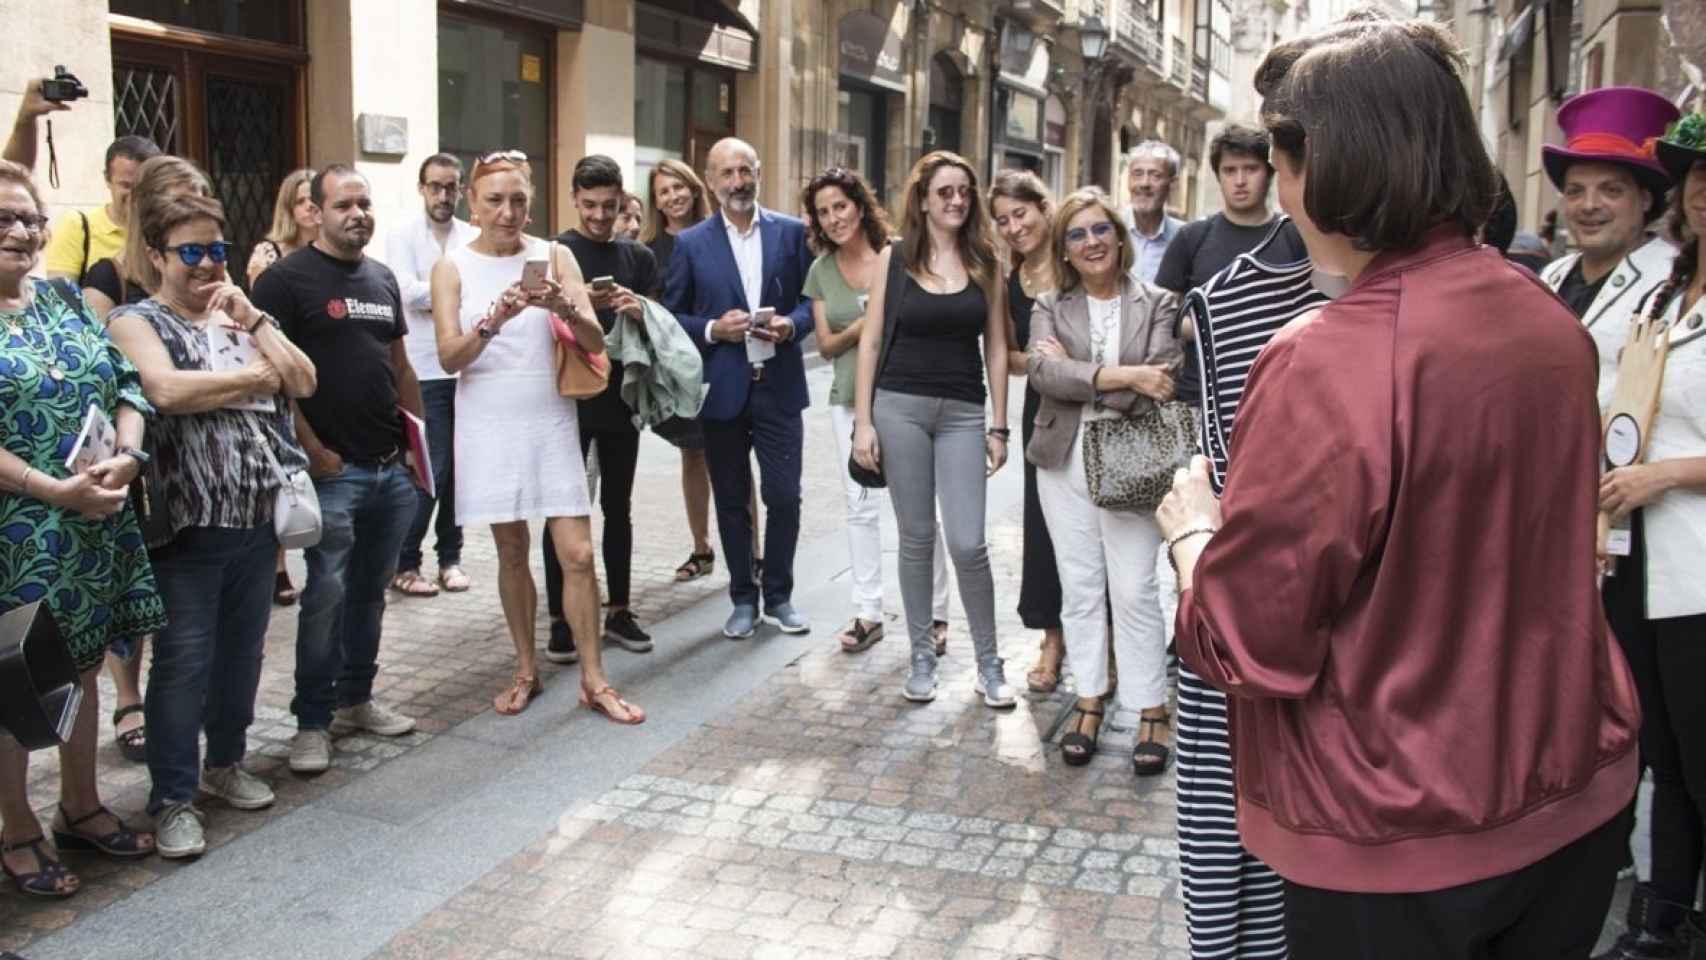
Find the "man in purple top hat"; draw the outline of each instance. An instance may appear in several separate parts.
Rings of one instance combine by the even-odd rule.
[[[1544,269],[1542,279],[1574,310],[1596,341],[1600,361],[1599,398],[1602,416],[1610,404],[1617,362],[1635,305],[1669,273],[1675,247],[1647,229],[1662,213],[1671,178],[1655,156],[1655,141],[1680,114],[1676,107],[1657,93],[1637,87],[1611,87],[1586,92],[1562,104],[1557,115],[1567,143],[1542,147],[1546,173],[1563,195],[1563,214],[1579,252],[1559,258]]]

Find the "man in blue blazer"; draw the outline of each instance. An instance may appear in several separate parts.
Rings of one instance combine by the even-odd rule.
[[[753,148],[737,138],[719,140],[707,156],[706,180],[719,201],[721,212],[679,234],[668,268],[663,302],[701,348],[709,391],[700,413],[720,536],[731,577],[730,593],[734,608],[723,630],[729,639],[749,639],[755,631],[762,599],[763,618],[791,634],[810,631],[809,621],[791,605],[794,557],[799,531],[803,429],[802,412],[809,404],[799,339],[813,329],[809,303],[800,293],[812,259],[801,220],[762,209],[756,202],[761,165]],[[763,584],[753,582],[749,463],[756,452],[766,515]],[[775,356],[761,363],[749,362],[748,337],[774,343]],[[752,316],[763,306],[775,309],[768,326],[754,325]]]

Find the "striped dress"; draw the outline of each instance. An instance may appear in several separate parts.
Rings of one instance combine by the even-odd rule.
[[[1193,960],[1251,960],[1287,957],[1282,881],[1273,871],[1243,848],[1238,832],[1225,696],[1180,664],[1176,742],[1179,849],[1191,952]],[[1195,327],[1204,404],[1202,448],[1212,464],[1212,483],[1219,493],[1226,474],[1236,414],[1250,369],[1263,347],[1287,322],[1328,299],[1312,286],[1310,262],[1271,266],[1261,260],[1287,221],[1282,217],[1267,238],[1254,250],[1241,256],[1185,298]]]

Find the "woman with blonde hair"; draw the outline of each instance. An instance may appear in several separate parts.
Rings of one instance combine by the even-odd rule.
[[[316,172],[313,168],[300,168],[285,176],[276,196],[272,224],[267,234],[252,250],[246,269],[247,284],[252,288],[257,278],[271,265],[286,256],[313,243],[319,232],[317,213],[310,196],[310,184]]]
[[[529,566],[529,521],[544,520],[563,570],[568,619],[581,667],[580,703],[620,724],[639,724],[645,712],[622,699],[608,682],[602,667],[598,582],[593,562],[588,485],[580,450],[576,402],[558,395],[552,330],[553,316],[568,324],[578,342],[593,353],[602,349],[603,337],[574,256],[563,245],[545,243],[524,233],[533,192],[532,166],[520,151],[497,151],[481,157],[471,169],[466,199],[481,232],[475,239],[441,259],[432,273],[432,302],[440,362],[447,372],[458,373],[454,446],[457,461],[472,468],[456,472],[456,514],[465,524],[490,523],[499,556],[499,594],[519,662],[512,684],[493,701],[499,714],[519,714],[542,689],[535,665],[536,586]],[[551,260],[548,278],[539,286],[523,287],[521,280],[528,260]]]
[[[935,151],[918,160],[907,182],[901,241],[886,247],[875,264],[857,362],[853,458],[863,469],[884,471],[900,534],[900,580],[911,645],[911,669],[902,696],[917,703],[935,699],[938,660],[931,632],[932,563],[940,502],[942,532],[954,567],[977,658],[976,691],[990,707],[1012,707],[1016,702],[997,649],[993,586],[985,530],[986,479],[1007,460],[1008,343],[1005,299],[990,225],[972,165],[953,152]],[[987,427],[985,375],[993,425]]]

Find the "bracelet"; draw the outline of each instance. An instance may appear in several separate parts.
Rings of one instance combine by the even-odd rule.
[[[479,339],[483,341],[488,341],[497,335],[497,329],[490,324],[489,317],[483,319],[475,326],[475,331]]]
[[[28,490],[27,486],[29,477],[34,470],[32,466],[26,466],[22,472],[18,481],[20,492],[28,496]]]
[[[1211,536],[1217,533],[1217,529],[1210,527],[1196,527],[1185,531],[1166,541],[1167,554],[1169,562],[1173,569],[1176,581],[1182,575],[1173,551],[1176,545],[1183,541],[1196,536],[1206,535]]]
[[[260,311],[255,322],[246,328],[246,332],[253,336],[255,332],[263,324],[268,322],[272,319],[270,315],[264,311]]]
[[[998,427],[986,430],[986,435],[999,437],[1005,441],[1009,439],[1012,431],[1008,428]]]

